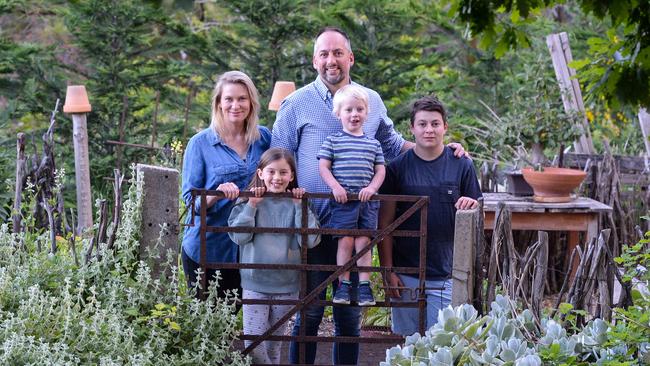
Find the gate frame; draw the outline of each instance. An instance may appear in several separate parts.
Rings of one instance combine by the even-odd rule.
[[[194,226],[195,212],[195,198],[200,197],[200,258],[199,265],[201,269],[199,295],[202,299],[206,298],[207,281],[206,269],[283,269],[300,271],[300,284],[299,299],[289,300],[242,299],[241,294],[237,301],[242,304],[289,304],[294,306],[262,335],[240,335],[241,340],[252,340],[251,344],[241,352],[246,355],[265,340],[299,341],[301,365],[305,362],[304,342],[383,343],[392,343],[396,341],[403,341],[404,337],[397,335],[388,335],[380,339],[343,336],[305,336],[305,327],[300,327],[300,334],[296,336],[290,335],[276,336],[272,333],[283,325],[296,313],[300,311],[301,320],[305,318],[305,308],[309,305],[342,306],[325,300],[318,300],[318,295],[339,277],[343,272],[351,270],[382,273],[382,278],[386,278],[387,272],[417,273],[419,278],[418,288],[398,287],[399,290],[410,290],[418,296],[412,296],[414,301],[404,302],[393,302],[389,296],[383,301],[378,303],[373,307],[418,307],[418,326],[420,334],[424,334],[426,322],[424,314],[426,307],[426,298],[425,291],[430,289],[425,286],[426,260],[427,220],[429,198],[425,196],[399,195],[376,195],[372,200],[385,201],[414,202],[412,206],[398,217],[387,227],[381,230],[313,228],[308,227],[309,199],[332,199],[334,195],[323,193],[305,193],[301,200],[301,228],[251,227],[225,227],[207,226],[207,196],[217,196],[225,198],[221,191],[202,189],[192,189],[192,198],[190,209],[192,216],[191,223],[185,226]],[[206,238],[207,232],[236,232],[302,234],[301,242],[307,242],[307,236],[317,234],[364,236],[372,238],[369,244],[342,266],[334,265],[307,264],[307,246],[301,245],[301,264],[224,263],[208,263],[207,258]],[[419,267],[386,267],[382,266],[360,267],[356,266],[356,261],[389,235],[400,237],[419,237]],[[307,294],[307,271],[332,271],[328,278]],[[420,210],[420,230],[397,230],[397,227]],[[278,197],[293,198],[292,193],[265,193],[262,197]],[[239,197],[255,197],[251,192],[240,191]],[[358,200],[358,194],[348,194],[348,200]],[[395,289],[384,284],[383,290]],[[344,306],[359,306],[353,304]]]

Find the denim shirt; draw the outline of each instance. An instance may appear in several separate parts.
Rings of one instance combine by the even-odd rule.
[[[221,184],[227,182],[235,183],[241,190],[246,188],[255,172],[262,153],[268,149],[271,138],[271,133],[266,127],[258,126],[261,138],[249,146],[246,159],[242,160],[236,152],[226,145],[216,133],[210,127],[193,136],[189,141],[184,156],[182,178],[182,196],[189,210],[191,203],[191,189],[196,188],[215,189]],[[229,237],[227,233],[219,233],[207,232],[206,237],[207,261],[213,263],[235,263],[237,259],[238,247]],[[195,211],[187,215],[186,224],[191,223],[194,217],[194,226],[185,229],[182,245],[184,251],[196,263],[200,263],[200,197],[196,196]],[[219,199],[207,211],[207,226],[228,226],[228,219],[234,202],[226,199]]]
[[[299,89],[284,99],[277,113],[273,128],[272,147],[281,147],[293,152],[296,157],[298,186],[305,188],[309,192],[330,193],[331,189],[326,184],[320,176],[317,155],[323,143],[328,136],[342,131],[342,123],[333,113],[333,95],[318,75],[315,81]],[[381,145],[386,160],[391,160],[398,156],[405,141],[402,137],[394,128],[393,122],[387,115],[387,111],[379,94],[373,90],[364,87],[369,96],[368,117],[363,126],[364,135],[378,140]],[[321,223],[328,222],[329,214],[327,200],[313,199],[311,203]]]

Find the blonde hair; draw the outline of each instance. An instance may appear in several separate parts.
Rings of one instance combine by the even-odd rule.
[[[259,118],[258,115],[260,109],[259,96],[258,92],[253,82],[245,73],[238,71],[228,71],[219,77],[214,88],[211,105],[211,127],[219,136],[223,136],[224,131],[224,118],[220,106],[223,89],[226,84],[238,84],[242,85],[247,89],[250,102],[250,109],[249,114],[246,118],[246,122],[244,127],[247,143],[252,144],[260,138],[260,134],[257,127]]]
[[[339,117],[340,110],[344,101],[354,98],[355,99],[362,102],[365,106],[367,112],[369,112],[369,98],[368,94],[363,87],[352,84],[350,84],[343,87],[336,92],[333,99],[333,112],[336,117]]]

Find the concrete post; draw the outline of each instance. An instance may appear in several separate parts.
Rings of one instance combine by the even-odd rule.
[[[474,280],[474,265],[476,252],[477,222],[478,209],[460,210],[456,212],[455,226],[452,278],[452,306],[456,306],[467,303],[473,304]]]
[[[142,236],[139,249],[140,259],[150,262],[155,277],[162,270],[167,270],[161,266],[166,263],[167,255],[171,252],[174,257],[172,264],[176,264],[176,260],[178,253],[179,212],[179,174],[178,170],[148,165],[138,164],[136,168],[137,177],[142,177],[144,185],[144,197],[142,205],[142,225],[141,230]],[[168,230],[162,231],[165,224]]]

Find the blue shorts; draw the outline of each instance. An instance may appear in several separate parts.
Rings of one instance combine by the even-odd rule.
[[[379,205],[379,201],[370,201],[366,202],[356,201],[349,201],[343,204],[340,204],[333,200],[330,200],[329,205],[331,215],[328,226],[326,227],[338,229],[364,229],[375,230],[377,227],[377,221]]]

